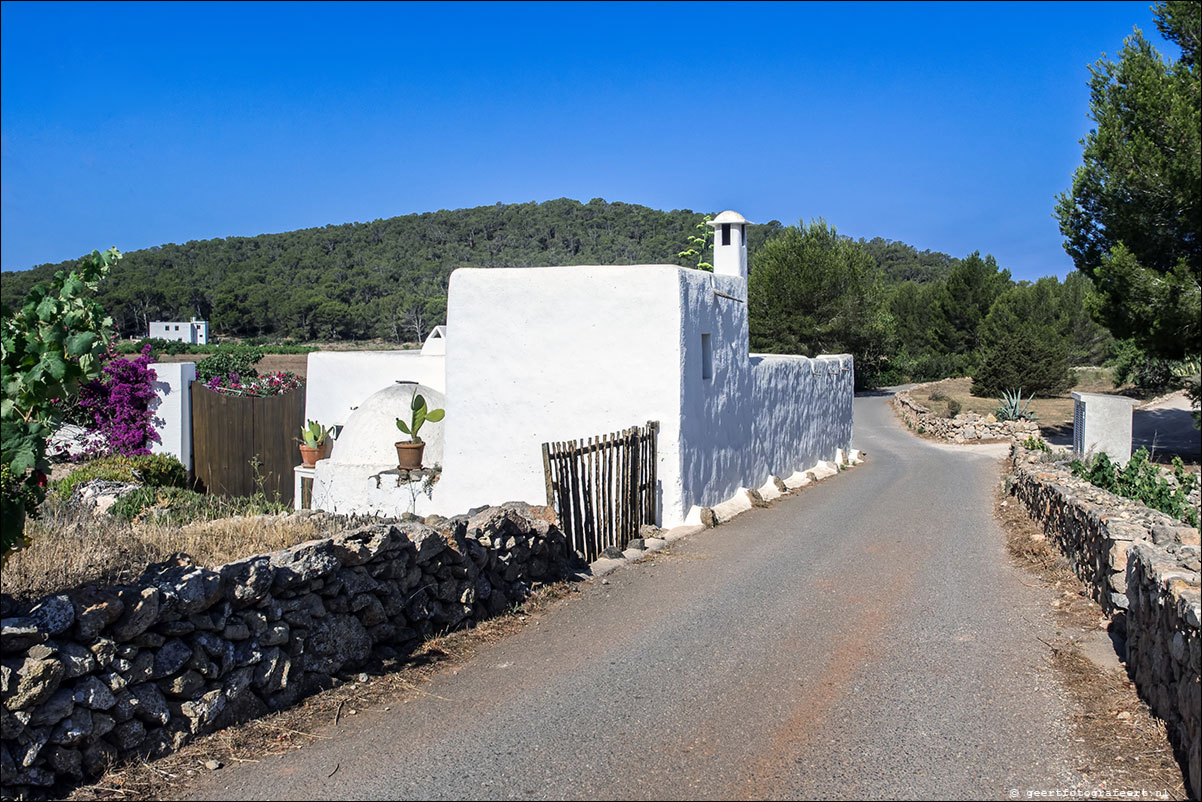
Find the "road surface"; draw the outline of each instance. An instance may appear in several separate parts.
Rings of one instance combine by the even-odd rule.
[[[537,624],[479,649],[469,661],[439,675],[410,703],[347,717],[313,744],[284,758],[232,766],[212,774],[193,792],[196,799],[464,799],[997,798],[1069,787],[1076,776],[1066,704],[1039,639],[1054,639],[1047,594],[1010,564],[991,509],[999,471],[996,447],[985,452],[928,443],[902,430],[882,396],[856,398],[855,445],[868,453],[868,462],[776,503],[680,541],[648,562],[627,567],[540,614]]]

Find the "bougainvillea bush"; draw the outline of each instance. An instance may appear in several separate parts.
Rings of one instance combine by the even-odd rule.
[[[139,356],[132,359],[117,357],[114,350],[103,367],[103,376],[81,386],[76,407],[86,418],[88,428],[101,434],[109,453],[130,456],[148,454],[152,443],[162,442],[153,425],[153,414],[150,406],[157,396],[153,385],[157,375],[149,366],[153,360],[151,345],[146,345]]]
[[[262,397],[280,395],[299,388],[302,384],[301,378],[290,372],[282,371],[264,375],[247,377],[235,372],[213,377],[204,383],[207,388],[216,392],[234,395],[253,397]]]

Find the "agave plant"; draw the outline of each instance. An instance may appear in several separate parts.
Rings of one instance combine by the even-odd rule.
[[[305,447],[312,448],[320,448],[329,440],[330,430],[317,422],[309,419],[306,426],[301,428],[301,436],[300,441]]]
[[[1000,421],[1035,420],[1035,415],[1029,411],[1030,404],[1033,399],[1033,394],[1023,401],[1021,389],[1011,391],[1003,391],[999,405],[995,411],[995,417]]]
[[[431,410],[427,408],[427,402],[421,394],[415,393],[411,402],[411,419],[408,424],[401,418],[396,418],[396,425],[399,430],[410,437],[411,443],[420,443],[424,441],[418,435],[418,431],[425,422],[438,422],[444,419],[445,410],[440,408]]]

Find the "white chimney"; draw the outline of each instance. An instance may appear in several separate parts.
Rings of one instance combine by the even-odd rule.
[[[746,226],[753,225],[740,214],[730,209],[721,213],[708,223],[714,230],[713,262],[715,274],[737,276],[746,281],[748,275],[748,262],[746,236]]]

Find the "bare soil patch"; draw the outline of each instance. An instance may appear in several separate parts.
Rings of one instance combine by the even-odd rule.
[[[396,660],[376,660],[335,687],[308,698],[296,707],[201,737],[172,754],[152,761],[145,760],[115,765],[94,783],[76,789],[67,800],[180,799],[198,779],[214,769],[205,766],[274,760],[317,740],[336,736],[338,726],[349,717],[374,709],[386,710],[428,693],[423,687],[438,673],[461,666],[484,646],[528,626],[555,602],[580,592],[570,582],[561,582],[539,588],[521,605],[500,616],[470,628],[429,638],[412,654]]]
[[[1124,669],[1105,669],[1082,651],[1083,642],[1109,629],[1111,624],[1056,547],[1048,543],[1039,525],[1032,521],[1021,502],[1009,497],[1000,486],[995,497],[995,513],[1006,534],[1008,550],[1015,563],[1055,596],[1050,602],[1058,628],[1056,640],[1044,643],[1062,686],[1070,693],[1073,732],[1087,758],[1078,768],[1082,787],[1116,796],[1125,792],[1137,798],[1187,799],[1182,770],[1175,757],[1165,724],[1147,708]]]

